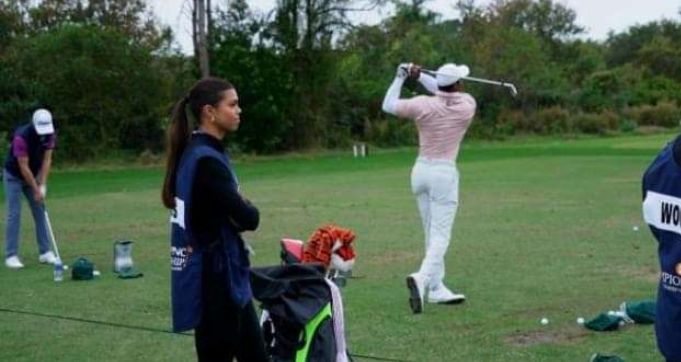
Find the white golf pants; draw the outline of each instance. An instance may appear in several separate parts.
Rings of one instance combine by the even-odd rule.
[[[417,202],[423,225],[425,237],[425,255],[419,271],[420,276],[424,278],[426,287],[431,290],[439,288],[443,283],[445,272],[444,260],[450,241],[451,233],[458,205],[458,194],[459,174],[455,164],[452,160],[430,159],[419,157],[413,167],[411,177],[412,191],[417,198]]]

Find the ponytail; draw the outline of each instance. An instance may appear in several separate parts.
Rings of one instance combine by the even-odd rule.
[[[188,97],[185,97],[175,104],[172,114],[171,123],[167,133],[167,150],[166,171],[162,193],[162,199],[164,206],[170,209],[175,208],[175,189],[177,170],[180,158],[189,140],[191,133],[187,111]]]
[[[189,142],[193,128],[193,123],[199,124],[201,120],[201,109],[206,105],[216,106],[224,96],[224,91],[234,88],[232,84],[225,80],[217,78],[205,78],[200,80],[192,87],[187,95],[175,104],[172,114],[171,123],[167,135],[167,147],[166,172],[162,192],[162,201],[165,207],[172,209],[175,207],[175,190],[178,166],[183,153]]]

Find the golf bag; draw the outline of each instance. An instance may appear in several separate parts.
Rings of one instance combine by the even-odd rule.
[[[251,269],[251,283],[254,296],[262,305],[261,325],[265,339],[267,351],[273,362],[345,362],[350,361],[345,345],[342,299],[337,287],[324,277],[324,266],[317,264],[294,264]]]

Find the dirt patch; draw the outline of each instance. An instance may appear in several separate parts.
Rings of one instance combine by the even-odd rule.
[[[553,330],[521,331],[512,334],[504,338],[505,343],[514,347],[529,347],[542,344],[569,344],[577,342],[587,335],[587,331],[581,329]]]

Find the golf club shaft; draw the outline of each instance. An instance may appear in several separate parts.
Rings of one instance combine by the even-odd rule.
[[[51,224],[47,210],[45,206],[44,212],[45,216],[46,224],[52,244],[54,251],[58,260],[61,260],[57,245],[56,240],[54,236]]]
[[[461,79],[465,80],[494,85],[507,87],[510,88],[514,96],[517,92],[515,86],[511,83],[499,81],[495,81],[481,78],[466,76],[468,77],[462,77]],[[439,73],[436,71],[425,69],[421,69],[422,72],[429,74],[432,76],[435,76]]]
[[[498,81],[489,80],[480,78],[472,77],[467,77],[462,77],[462,79],[472,81],[489,84],[503,86],[509,85],[511,83],[509,83]]]

